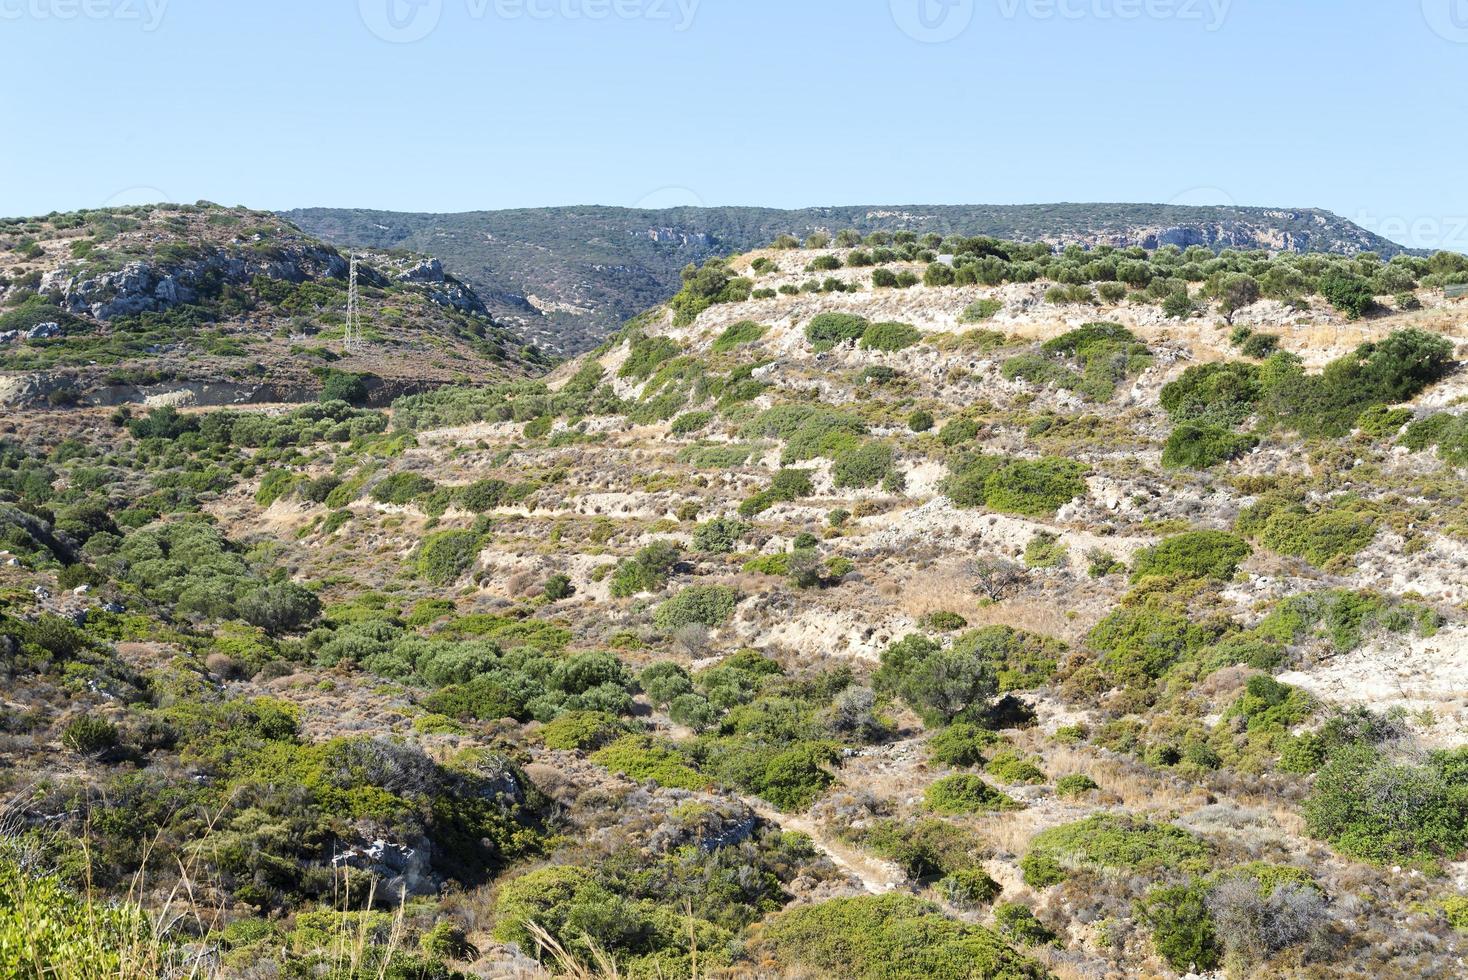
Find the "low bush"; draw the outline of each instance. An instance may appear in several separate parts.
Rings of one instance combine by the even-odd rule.
[[[895,456],[892,446],[884,442],[870,441],[836,456],[832,472],[834,483],[837,488],[870,488],[882,482],[892,471]]]
[[[1006,750],[995,755],[985,766],[985,771],[1003,783],[1010,784],[1040,785],[1046,781],[1045,773],[1034,761],[1013,750]]]
[[[860,346],[867,349],[891,352],[903,350],[921,342],[923,334],[918,329],[906,323],[894,322],[878,322],[867,326],[861,337]]]
[[[853,314],[835,313],[823,313],[811,318],[805,329],[807,339],[817,351],[828,351],[842,342],[860,340],[870,323],[864,318]]]
[[[738,601],[738,592],[727,586],[712,585],[708,586],[691,586],[660,605],[655,611],[653,619],[657,629],[664,634],[670,634],[687,625],[698,624],[713,628],[721,625],[729,619]]]
[[[956,774],[939,780],[930,785],[924,793],[924,807],[933,812],[948,815],[958,815],[982,812],[1010,810],[1019,808],[1020,804],[1001,792],[990,786],[977,776],[966,774]]]
[[[592,761],[613,772],[622,774],[636,781],[651,781],[661,786],[690,790],[708,789],[712,781],[693,768],[685,756],[655,742],[650,736],[628,735],[612,743],[591,756]]]
[[[711,346],[712,353],[720,353],[757,342],[767,333],[769,327],[749,320],[744,320],[733,324],[724,330]]]
[[[992,318],[1003,309],[1003,303],[996,299],[981,299],[967,306],[960,316],[960,323],[971,323],[982,322]]]
[[[1057,795],[1066,798],[1076,798],[1099,788],[1098,784],[1090,777],[1084,774],[1069,774],[1058,779],[1055,785]]]
[[[868,977],[886,980],[920,980],[982,977],[988,980],[1043,980],[1050,975],[1044,967],[1022,956],[991,931],[943,916],[936,907],[907,895],[891,894],[834,900],[795,908],[775,916],[763,930],[760,943],[775,961],[796,964],[824,976]]]
[[[1065,504],[1087,493],[1084,477],[1088,468],[1078,461],[1058,458],[1043,458],[1036,460],[1017,460],[1004,464],[989,475],[984,485],[984,504],[992,510],[1034,517],[1050,517]]]
[[[949,726],[933,735],[928,743],[928,757],[930,762],[956,767],[971,767],[985,764],[987,750],[1004,742],[1003,737],[994,732],[971,723],[958,723]]]
[[[954,871],[942,878],[936,885],[936,889],[946,902],[958,908],[971,910],[991,903],[1001,893],[1001,886],[981,868],[965,868]]]
[[[1259,443],[1258,437],[1248,434],[1238,434],[1220,426],[1185,423],[1175,428],[1166,442],[1162,457],[1163,466],[1170,469],[1208,469],[1240,457],[1254,449]]]
[[[1196,531],[1173,536],[1137,553],[1133,562],[1132,581],[1136,582],[1149,576],[1208,578],[1226,581],[1232,578],[1240,565],[1253,552],[1247,542],[1231,533],[1213,531]]]
[[[1064,880],[1070,870],[1087,868],[1148,875],[1166,871],[1206,870],[1211,852],[1209,845],[1181,828],[1166,824],[1154,824],[1130,815],[1099,814],[1080,821],[1047,829],[1034,837],[1021,864],[1024,881],[1034,887],[1043,887]]]
[[[1002,903],[995,908],[994,912],[996,925],[1000,935],[1022,946],[1030,947],[1058,945],[1058,935],[1047,927],[1036,918],[1030,908],[1020,903]]]
[[[456,581],[475,564],[482,541],[481,536],[473,531],[450,530],[431,533],[424,538],[415,556],[414,567],[418,575],[433,584],[443,586],[450,585]]]
[[[1448,413],[1438,413],[1412,423],[1401,436],[1400,443],[1413,451],[1435,448],[1438,456],[1448,465],[1458,467],[1468,466],[1468,414],[1453,415]]]
[[[1377,862],[1401,862],[1431,865],[1444,860],[1457,860],[1468,846],[1468,750],[1431,753],[1424,763],[1394,761],[1372,746],[1353,746],[1338,750],[1317,775],[1312,793],[1303,806],[1308,831],[1349,856]]]

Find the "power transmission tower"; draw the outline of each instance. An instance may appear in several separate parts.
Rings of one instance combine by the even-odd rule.
[[[360,322],[358,278],[358,259],[354,251],[350,256],[349,288],[347,321],[344,332],[344,347],[347,354],[355,354],[360,352],[364,344]]]

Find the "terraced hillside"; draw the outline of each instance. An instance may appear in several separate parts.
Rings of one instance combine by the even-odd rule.
[[[0,629],[6,682],[0,712],[0,882],[58,924],[44,937],[5,934],[16,949],[79,949],[179,975],[201,959],[218,975],[790,977],[1449,977],[1461,974],[1468,919],[1468,339],[1468,307],[1443,291],[1468,277],[1468,259],[1041,248],[983,238],[920,242],[915,235],[842,247],[764,249],[687,272],[679,295],[547,378],[424,391],[378,412],[331,403],[288,411],[36,409],[14,414],[0,461]],[[108,897],[129,900],[96,930],[86,918]]]
[[[360,267],[362,326],[366,344],[348,355],[341,344],[346,316],[349,264],[347,256],[271,214],[200,204],[118,208],[0,221],[0,404],[93,402],[120,403],[162,399],[203,404],[312,400],[332,374],[359,377],[369,396],[384,405],[394,396],[449,381],[487,381],[541,368],[545,361],[517,335],[493,320],[475,292],[444,272],[437,260],[407,253],[363,255]]]

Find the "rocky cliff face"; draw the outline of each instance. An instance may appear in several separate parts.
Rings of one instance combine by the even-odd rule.
[[[163,258],[133,260],[118,270],[98,274],[66,262],[43,276],[41,292],[60,295],[62,309],[106,321],[147,312],[161,312],[178,306],[198,302],[204,295],[215,293],[224,285],[246,286],[257,277],[298,283],[321,278],[341,278],[347,273],[348,263],[336,250],[322,246],[284,246],[261,251],[246,247],[221,247],[204,249],[199,257],[180,261]]]

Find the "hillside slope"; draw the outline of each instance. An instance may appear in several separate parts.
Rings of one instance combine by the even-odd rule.
[[[270,214],[208,205],[166,205],[59,214],[0,222],[0,404],[40,400],[121,402],[163,398],[198,402],[293,401],[314,398],[326,373],[366,374],[371,396],[383,404],[396,395],[456,379],[486,380],[540,369],[544,364],[519,336],[493,320],[474,291],[445,273],[439,261],[415,255],[363,255],[359,271],[365,344],[349,357],[342,348],[349,264],[345,254]]]
[[[358,975],[539,978],[565,974],[652,977],[802,978],[1449,977],[1462,973],[1468,848],[1468,305],[1442,289],[1468,276],[1462,257],[1375,259],[1051,250],[977,239],[958,243],[952,266],[877,248],[762,249],[699,269],[675,298],[545,379],[438,388],[369,412],[337,403],[296,410],[155,412],[125,420],[100,407],[10,412],[0,455],[0,764],[0,894],[36,895],[54,928],[31,940],[137,953],[167,976],[208,948],[221,976],[322,975],[349,955]],[[128,930],[128,904],[103,920],[75,894],[136,902],[165,930]]]
[[[1118,204],[1058,204],[1026,206],[857,206],[797,210],[681,207],[664,210],[576,207],[478,212],[442,215],[313,208],[286,212],[289,219],[328,241],[379,248],[408,248],[441,256],[449,269],[479,290],[496,313],[511,319],[539,344],[573,354],[588,349],[636,313],[669,297],[678,287],[678,273],[685,265],[762,246],[787,232],[803,238],[814,232],[915,230],[922,233],[975,235],[1066,244],[1156,247],[1163,245],[1353,254],[1373,250],[1389,258],[1405,249],[1330,213],[1318,210]]]

